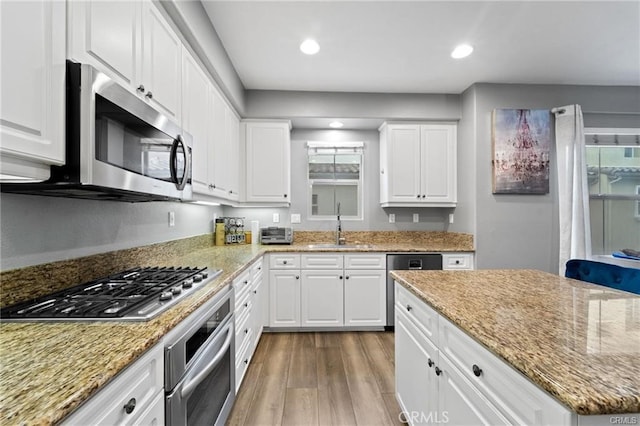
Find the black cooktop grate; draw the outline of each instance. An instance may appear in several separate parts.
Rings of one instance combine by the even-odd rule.
[[[135,268],[99,279],[85,283],[0,310],[0,319],[50,319],[95,318],[99,319],[122,318],[151,302],[159,299],[161,294],[168,292],[173,288],[181,286],[184,281],[192,279],[197,275],[206,276],[206,269],[184,267],[180,268],[168,267],[149,267],[145,268]]]

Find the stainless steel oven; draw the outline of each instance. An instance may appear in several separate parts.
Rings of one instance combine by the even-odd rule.
[[[193,425],[224,425],[235,399],[234,379],[235,371],[235,357],[233,349],[234,328],[232,307],[232,291],[229,289],[220,293],[191,315],[180,325],[165,337],[165,421],[167,425]]]

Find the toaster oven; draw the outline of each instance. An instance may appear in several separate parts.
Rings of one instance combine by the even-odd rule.
[[[267,227],[261,229],[260,236],[260,240],[261,244],[292,244],[293,240],[293,233],[292,228],[288,227]]]

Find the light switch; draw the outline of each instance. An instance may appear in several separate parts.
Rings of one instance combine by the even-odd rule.
[[[419,215],[418,213],[414,213],[413,216],[413,221],[414,223],[418,223],[419,221]]]
[[[390,215],[389,213],[389,223],[395,223],[395,214],[391,213]]]
[[[291,214],[291,223],[293,224],[297,224],[301,223],[301,215],[299,214]]]
[[[170,228],[175,226],[175,212],[173,211],[169,211],[168,218],[169,224],[168,222]]]
[[[273,223],[279,223],[279,213],[273,213]]]

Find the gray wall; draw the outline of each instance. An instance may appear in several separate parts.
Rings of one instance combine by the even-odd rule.
[[[461,168],[460,187],[466,183],[472,185],[475,191],[477,268],[534,268],[551,272],[558,271],[558,225],[557,174],[554,152],[551,158],[550,193],[546,195],[493,195],[491,185],[491,113],[494,108],[517,108],[546,109],[571,104],[581,104],[584,113],[585,127],[638,127],[640,116],[640,87],[610,87],[527,85],[475,84],[464,92],[462,98],[463,118],[460,123],[461,133],[475,139],[475,169]]]
[[[246,97],[247,108],[246,112],[248,117],[255,118],[277,118],[316,117],[354,118],[371,118],[417,120],[458,120],[460,116],[460,96],[451,94],[408,94],[313,92],[248,90]]]
[[[44,263],[178,239],[212,232],[212,220],[214,214],[222,215],[222,208],[173,202],[128,203],[104,201],[80,200],[26,195],[0,194],[0,271]],[[175,227],[168,227],[168,211],[175,211]]]

